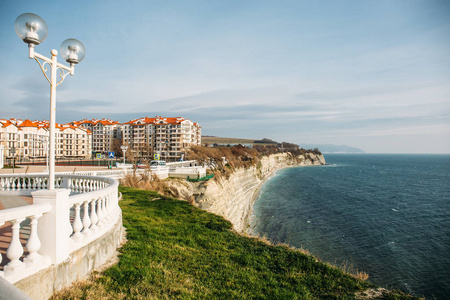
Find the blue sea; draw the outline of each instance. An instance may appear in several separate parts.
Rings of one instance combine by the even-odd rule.
[[[302,247],[322,260],[337,265],[346,264],[369,274],[369,281],[386,288],[400,290],[429,299],[450,299],[450,155],[350,154],[324,155],[328,165],[322,166],[290,168],[279,170],[262,186],[259,196],[254,205],[251,220],[251,229],[255,235],[265,236],[274,242],[282,242],[298,248]]]

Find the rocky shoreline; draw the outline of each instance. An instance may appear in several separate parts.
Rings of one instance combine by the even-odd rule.
[[[325,161],[323,155],[310,153],[294,157],[288,153],[281,153],[263,157],[257,165],[246,169],[242,168],[236,170],[227,178],[224,177],[217,180],[210,180],[206,182],[195,183],[182,181],[172,181],[169,188],[177,190],[181,198],[191,201],[192,203],[202,209],[222,216],[233,224],[234,229],[238,232],[243,233],[247,230],[253,205],[256,200],[261,185],[277,170],[288,167],[324,165]]]

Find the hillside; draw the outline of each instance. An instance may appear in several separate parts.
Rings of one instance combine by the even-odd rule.
[[[222,137],[208,136],[202,136],[202,144],[211,144],[209,145],[216,144],[225,144],[223,145],[232,144],[253,144],[254,140],[254,139],[233,138]]]
[[[232,138],[209,136],[202,136],[202,144],[213,145],[215,144],[222,145],[252,144],[253,146],[257,145],[261,146],[268,145],[277,145],[278,141],[273,141],[269,139],[264,138],[260,140],[249,139],[239,138]],[[362,149],[355,147],[345,145],[323,144],[308,144],[300,143],[299,146],[304,149],[313,149],[317,148],[323,153],[366,153]]]

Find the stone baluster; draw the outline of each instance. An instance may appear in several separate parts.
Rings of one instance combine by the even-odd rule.
[[[102,205],[103,197],[99,197],[97,200],[97,209],[98,221],[99,219],[98,223],[100,226],[103,222],[104,215],[102,209]]]
[[[109,215],[112,210],[112,196],[111,194],[112,193],[108,194],[107,199],[107,209]]]
[[[91,221],[89,215],[89,201],[87,200],[85,201],[84,202],[84,207],[83,224],[83,234],[88,234],[90,231],[89,227],[91,226]]]
[[[73,231],[73,238],[77,240],[81,237],[81,233],[80,232],[83,227],[80,216],[80,209],[81,203],[75,203],[75,217],[72,225]]]
[[[6,255],[11,261],[4,267],[4,272],[14,272],[22,266],[22,262],[19,260],[23,253],[23,248],[21,244],[19,234],[20,236],[20,224],[25,218],[15,219],[10,221],[12,224],[12,237],[11,242],[7,250]]]
[[[91,218],[91,230],[95,231],[97,228],[96,223],[97,225],[98,219],[96,212],[96,200],[94,197],[91,202],[91,215],[90,220]]]
[[[104,219],[104,222],[108,217],[108,213],[106,207],[107,196],[106,195],[102,197],[102,211]]]
[[[20,191],[20,178],[18,177],[16,177],[14,181],[15,182],[15,186],[14,190]]]
[[[79,180],[78,178],[74,178],[74,182],[73,189],[75,192],[79,192]]]
[[[9,180],[8,191],[14,190],[15,188],[15,186],[14,177],[10,177]]]
[[[108,216],[109,218],[110,212],[110,194],[108,194],[105,199],[105,209]]]
[[[0,265],[2,261],[2,255],[0,252]],[[3,226],[4,222],[0,222],[0,227]]]
[[[26,245],[26,248],[29,253],[29,255],[23,260],[27,264],[32,264],[36,262],[41,259],[41,255],[38,254],[39,249],[41,248],[41,243],[38,234],[37,229],[38,219],[43,215],[41,214],[37,214],[39,215],[30,216],[29,218],[31,222],[30,223],[30,235],[28,241]]]

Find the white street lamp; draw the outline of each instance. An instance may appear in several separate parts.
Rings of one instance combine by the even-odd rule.
[[[43,143],[44,147],[44,151],[46,154],[46,168],[45,172],[49,172],[49,165],[48,148],[48,140],[44,137],[42,137],[40,141]]]
[[[61,45],[60,51],[63,57],[70,65],[69,67],[57,62],[57,57],[58,51],[54,49],[51,52],[51,59],[44,56],[34,51],[35,46],[44,41],[48,34],[48,29],[47,25],[43,19],[36,15],[31,13],[24,13],[17,18],[15,22],[15,29],[17,34],[24,42],[28,44],[29,50],[29,58],[37,61],[44,75],[50,84],[50,122],[49,145],[49,170],[48,189],[53,191],[55,182],[55,131],[56,97],[56,86],[60,84],[65,78],[69,74],[73,76],[75,64],[81,62],[85,55],[85,49],[82,43],[75,39],[67,39]],[[45,66],[46,63],[50,66],[50,79],[47,73],[48,69]],[[60,80],[57,83],[57,74],[59,68],[59,76]],[[39,59],[43,61],[42,64]]]
[[[122,144],[121,149],[123,153],[124,164],[125,166],[125,154],[128,148],[128,146],[124,145],[123,146]]]

